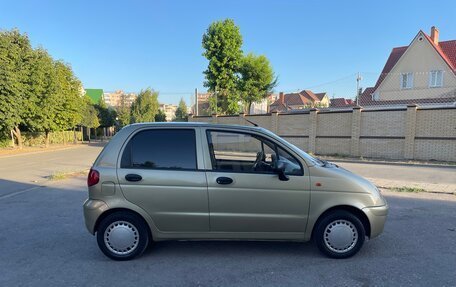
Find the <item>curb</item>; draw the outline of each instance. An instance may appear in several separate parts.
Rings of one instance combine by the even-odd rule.
[[[456,196],[456,192],[446,191],[436,191],[426,190],[418,192],[406,192],[394,191],[394,187],[395,188],[397,187],[378,186],[377,187],[381,189],[385,189],[391,192],[393,192],[402,194],[406,194],[423,193],[439,194],[454,195]]]
[[[322,158],[328,161],[338,163],[336,162],[347,163],[369,164],[383,165],[387,165],[406,166],[425,167],[446,168],[456,169],[456,165],[435,164],[431,163],[427,164],[421,163],[407,163],[397,162],[375,161],[370,161],[368,160],[364,161],[360,160],[340,159],[326,158]]]

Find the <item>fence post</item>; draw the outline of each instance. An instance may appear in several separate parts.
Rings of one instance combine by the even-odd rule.
[[[309,116],[310,116],[309,120],[310,124],[309,131],[309,150],[307,150],[311,153],[315,153],[316,151],[316,145],[317,125],[317,119],[318,109],[314,108],[310,110]]]
[[[271,131],[276,134],[278,134],[278,112],[276,111],[272,111],[271,114]]]
[[[353,107],[352,117],[351,130],[351,138],[350,155],[356,157],[360,156],[360,142],[361,120],[361,114],[362,110],[360,106],[355,106],[357,107]]]
[[[407,106],[406,116],[405,129],[404,153],[404,158],[407,159],[413,159],[414,157],[415,136],[416,130],[416,119],[417,107],[415,104],[411,104]]]
[[[217,123],[217,115],[218,114],[214,113],[212,115],[212,123],[215,123],[213,124]]]

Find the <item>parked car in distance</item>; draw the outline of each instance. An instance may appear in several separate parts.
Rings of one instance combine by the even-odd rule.
[[[388,211],[388,205],[376,187],[367,180],[333,164],[314,158],[266,129],[254,127],[200,123],[143,123],[126,126],[116,134],[99,155],[89,173],[88,180],[89,197],[84,204],[84,214],[86,226],[90,233],[96,236],[99,247],[106,256],[116,260],[128,260],[140,255],[152,241],[171,240],[211,240],[215,239],[258,240],[281,240],[306,241],[313,239],[321,252],[332,258],[346,258],[358,253],[366,238],[374,238],[383,231]]]

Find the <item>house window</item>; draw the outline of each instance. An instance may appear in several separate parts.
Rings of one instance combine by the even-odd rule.
[[[441,70],[434,70],[430,72],[429,81],[429,87],[442,87],[443,81],[443,71]]]
[[[402,73],[401,76],[401,89],[411,89],[413,86],[413,73],[409,72],[411,73]]]
[[[379,95],[379,91],[375,91],[372,95],[372,100],[374,101],[378,101],[380,99]]]

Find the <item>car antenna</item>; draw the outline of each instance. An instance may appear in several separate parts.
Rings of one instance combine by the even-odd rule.
[[[258,124],[255,123],[249,120],[244,117],[243,118],[243,119],[256,127],[258,127]]]

